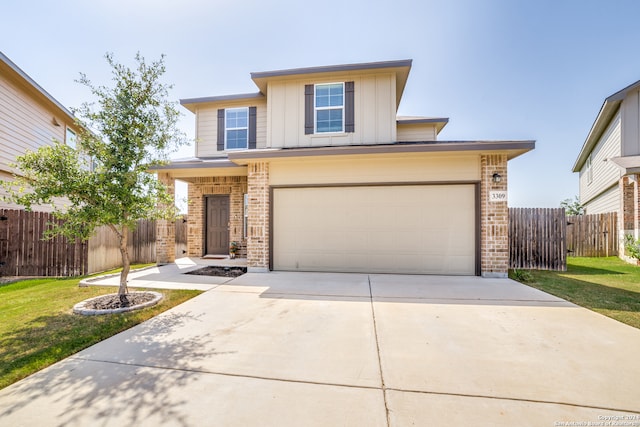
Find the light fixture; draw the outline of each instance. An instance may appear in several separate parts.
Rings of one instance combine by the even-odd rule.
[[[502,179],[501,175],[499,173],[495,172],[492,176],[492,179],[494,183],[500,183]]]
[[[54,116],[52,119],[52,124],[57,127],[60,127],[61,126],[58,122]]]

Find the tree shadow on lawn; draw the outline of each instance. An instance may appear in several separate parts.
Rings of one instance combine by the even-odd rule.
[[[96,345],[98,349],[92,352],[93,347],[76,354],[0,391],[0,418],[25,417],[59,425],[81,425],[91,422],[101,424],[109,420],[118,419],[124,421],[124,425],[137,425],[145,421],[154,420],[159,424],[188,425],[186,411],[181,408],[194,396],[175,393],[198,379],[198,361],[212,356],[210,349],[204,351],[200,340],[207,340],[207,334],[181,338],[172,333],[183,327],[186,322],[200,321],[190,313],[168,313],[139,325],[136,331],[125,337],[121,336],[110,343],[106,340]],[[7,343],[12,348],[27,351],[30,340],[28,334],[43,334],[61,321],[60,316],[45,316],[32,321],[39,326],[34,328],[26,325],[0,341],[0,350],[6,354]],[[39,357],[45,357],[49,353],[54,354],[60,350],[55,345],[37,352]],[[26,360],[17,359],[12,365],[16,368],[26,364]],[[40,406],[44,402],[48,402],[48,412],[41,413]],[[104,358],[94,357],[109,349],[114,350]]]

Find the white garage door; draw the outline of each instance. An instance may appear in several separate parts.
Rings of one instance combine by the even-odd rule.
[[[392,186],[276,188],[273,197],[273,269],[280,270],[386,273],[410,273],[474,275],[476,270],[476,219],[475,186],[470,184],[458,185],[414,185]]]

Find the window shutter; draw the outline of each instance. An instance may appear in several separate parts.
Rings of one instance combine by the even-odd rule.
[[[225,133],[225,109],[218,109],[217,132],[217,151],[224,151]]]
[[[249,107],[249,115],[248,138],[248,149],[256,149],[256,142],[257,120],[257,107]]]
[[[305,86],[305,135],[312,134],[314,133],[314,85],[310,84]]]
[[[354,82],[353,81],[349,82],[345,82],[345,132],[349,133],[353,133],[355,128],[354,123]]]

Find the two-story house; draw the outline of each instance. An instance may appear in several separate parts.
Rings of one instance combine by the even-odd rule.
[[[12,181],[14,173],[20,173],[11,165],[16,162],[16,157],[23,154],[27,151],[35,151],[41,146],[51,144],[54,139],[68,144],[75,148],[76,135],[78,131],[74,115],[47,92],[22,70],[0,51],[0,178],[4,181]],[[0,208],[20,209],[20,206],[4,203],[0,197]],[[50,210],[48,206],[40,206],[33,209],[43,211]]]
[[[587,214],[595,214],[609,212],[617,212],[619,253],[624,258],[624,236],[630,234],[637,240],[640,236],[640,196],[639,192],[640,166],[640,81],[638,81],[606,98],[590,130],[573,167],[573,172],[579,172],[579,199]]]
[[[507,161],[534,148],[534,141],[439,141],[436,137],[449,120],[445,118],[400,117],[396,115],[413,61],[403,60],[250,73],[259,91],[255,93],[180,100],[181,104],[196,115],[196,158],[174,162],[157,170],[159,178],[171,187],[176,179],[188,182],[189,213],[187,256],[227,254],[230,241],[239,242],[250,272],[268,270],[448,274],[506,277],[508,265]],[[158,226],[158,262],[173,261],[173,226],[163,221]]]

